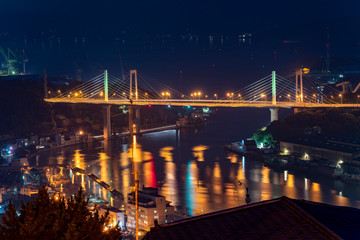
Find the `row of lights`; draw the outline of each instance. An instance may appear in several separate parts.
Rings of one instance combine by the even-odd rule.
[[[203,94],[199,91],[200,92],[194,92],[189,95],[192,97],[199,97],[199,99],[202,95]],[[70,92],[68,96],[69,97],[73,94],[74,97],[77,97],[81,95],[82,93],[81,89],[79,92],[75,92],[75,93]],[[171,93],[169,92],[162,92],[161,95],[165,98],[169,98],[171,97]],[[227,97],[232,99],[235,95],[236,96],[233,92],[231,92],[226,93],[226,95]],[[267,96],[264,94],[260,94],[260,98],[264,98]],[[294,97],[298,98],[302,98],[302,95],[297,95]],[[287,98],[291,99],[291,94],[287,94]],[[105,95],[104,94],[102,91],[98,94],[101,96]],[[216,98],[219,96],[215,93],[213,96]],[[337,95],[342,99],[343,95],[341,94]],[[61,94],[61,90],[57,90],[57,93]],[[238,94],[237,97],[240,98],[241,98],[241,94]],[[124,92],[121,93],[125,96],[127,94]],[[148,97],[148,93],[145,93],[145,96]],[[334,97],[335,96],[331,95],[331,98],[334,99]],[[48,94],[51,94],[51,91],[48,91]],[[317,94],[313,94],[314,99],[316,95]],[[205,95],[205,98],[208,98],[208,95]],[[254,95],[254,99],[255,98],[259,96]],[[360,98],[360,95],[357,95],[357,98]],[[113,93],[113,96],[117,95],[115,94],[117,93]],[[278,98],[282,98],[281,94]],[[303,98],[307,98],[306,94]],[[131,93],[131,97],[132,96],[135,94]],[[91,93],[92,96],[95,93]],[[184,95],[182,95],[182,98],[184,98]]]

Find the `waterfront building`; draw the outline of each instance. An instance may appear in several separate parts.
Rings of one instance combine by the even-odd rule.
[[[139,229],[147,231],[154,225],[154,219],[160,224],[167,223],[173,221],[174,217],[174,207],[169,204],[172,202],[166,201],[165,196],[158,195],[158,191],[156,188],[148,187],[143,187],[142,191],[138,191],[139,219]],[[135,229],[135,198],[134,193],[128,193],[127,212],[127,225],[128,229]]]
[[[325,163],[332,166],[336,166],[340,167],[341,164],[346,163],[350,163],[355,164],[359,163],[360,157],[360,141],[350,139],[338,138],[315,136],[317,137],[300,137],[284,141],[280,141],[280,150],[282,154],[287,155],[293,155],[298,158],[302,160],[316,161],[320,163]]]
[[[65,144],[65,136],[60,134],[56,134],[55,137],[55,139],[56,145],[61,146]]]
[[[25,195],[31,197],[38,194],[39,187],[38,189],[38,187],[31,184],[26,184],[28,185],[23,186],[20,191],[20,194]]]
[[[360,234],[360,228],[358,227],[360,219],[360,210],[354,208],[342,207],[302,200],[291,199],[284,196],[279,198],[241,206],[216,212],[198,216],[174,222],[155,226],[144,236],[143,240],[164,240],[171,239],[176,240],[191,239],[208,239],[206,240],[219,239],[325,239],[357,239]]]
[[[121,229],[125,229],[126,228],[126,224],[125,213],[122,211],[114,207],[109,207],[103,206],[99,208],[99,211],[100,215],[104,215],[108,209],[109,213],[110,223],[111,226],[115,226],[117,224]]]

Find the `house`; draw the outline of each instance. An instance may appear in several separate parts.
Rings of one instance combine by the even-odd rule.
[[[150,231],[144,236],[143,240],[166,240],[170,239],[175,240],[192,239],[196,240],[245,239],[352,239],[357,239],[360,235],[360,210],[354,208],[342,207],[302,200],[291,199],[284,196],[276,199],[241,206],[165,224],[152,227]]]

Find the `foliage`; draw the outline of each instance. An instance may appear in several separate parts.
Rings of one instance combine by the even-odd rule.
[[[321,128],[323,135],[335,137],[360,137],[360,111],[356,110],[351,111],[338,109],[337,107],[324,110],[303,110],[296,114],[291,115],[285,118],[284,121],[274,121],[267,127],[266,132],[271,133],[275,140],[281,140],[303,135],[306,128],[312,128],[316,126]]]
[[[88,203],[81,187],[76,195],[66,200],[62,197],[56,195],[51,198],[45,187],[39,190],[38,197],[26,204],[22,204],[19,217],[14,205],[10,204],[5,214],[2,218],[2,223],[0,226],[0,239],[23,240],[62,239],[67,240],[86,239],[103,240],[117,239],[121,238],[120,230],[118,226],[110,227],[105,231],[105,227],[109,222],[109,212],[102,216],[100,216],[97,210],[93,211],[88,209]]]
[[[276,146],[276,142],[273,137],[271,133],[268,130],[267,132],[267,128],[261,128],[256,131],[253,136],[252,139],[255,140],[256,144],[259,145],[262,143],[263,143],[264,147],[269,148],[275,148]]]

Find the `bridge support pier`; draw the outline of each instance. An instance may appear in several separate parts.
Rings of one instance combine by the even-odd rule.
[[[129,106],[129,131],[131,135],[138,133],[140,133],[140,106]],[[134,113],[135,111],[135,115]]]
[[[109,140],[111,137],[111,115],[110,111],[111,105],[105,105],[103,108],[103,124],[104,122],[103,129],[104,139],[107,140]]]
[[[278,120],[278,114],[279,108],[271,108],[269,109],[271,113],[271,122]]]
[[[134,123],[135,125],[135,129],[136,133],[140,133],[140,123],[141,125],[140,120],[140,106],[138,106],[137,108],[136,106],[135,113],[135,119]]]

